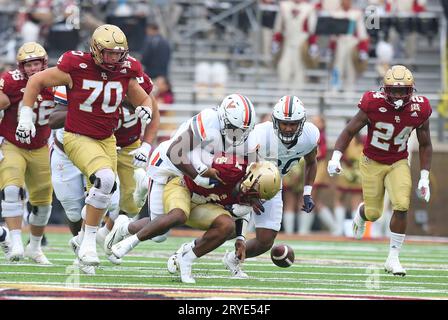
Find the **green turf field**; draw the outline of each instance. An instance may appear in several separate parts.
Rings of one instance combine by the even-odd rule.
[[[100,298],[133,298],[137,299],[156,298],[210,298],[233,299],[241,298],[256,299],[343,299],[437,298],[448,299],[448,244],[425,244],[405,243],[401,256],[401,262],[408,272],[407,277],[395,277],[384,272],[383,265],[388,253],[388,244],[384,242],[354,241],[345,242],[282,240],[275,243],[287,243],[294,249],[296,258],[294,265],[288,268],[279,268],[272,263],[268,254],[246,260],[245,269],[251,279],[242,280],[232,279],[221,262],[224,251],[233,249],[233,242],[228,242],[214,252],[197,260],[193,267],[193,275],[197,282],[194,286],[181,283],[178,276],[169,274],[166,270],[166,259],[184,242],[191,238],[172,237],[162,244],[150,242],[142,243],[128,255],[121,266],[114,266],[102,256],[102,263],[94,276],[79,274],[79,269],[71,267],[74,256],[67,243],[71,235],[62,233],[47,233],[49,244],[44,250],[53,266],[36,266],[27,261],[13,264],[6,262],[4,255],[0,253],[0,298],[41,298],[45,297]]]

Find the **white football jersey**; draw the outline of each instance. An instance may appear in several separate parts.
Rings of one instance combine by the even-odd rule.
[[[67,100],[66,87],[64,86],[57,86],[56,88],[55,86],[54,99],[55,103],[65,106],[69,105],[68,104]],[[54,129],[56,137],[62,144],[63,142],[64,128]]]
[[[225,142],[221,134],[218,113],[215,109],[205,109],[182,124],[171,139],[160,144],[154,151],[151,156],[147,174],[154,180],[160,183],[165,183],[170,176],[179,176],[184,175],[172,162],[167,156],[167,152],[172,143],[176,140],[179,135],[189,128],[190,128],[194,136],[202,142],[192,151],[188,155],[194,165],[200,162],[210,167],[214,155],[226,151],[231,152],[243,156],[256,151],[257,147],[257,141],[253,138],[248,138],[247,142],[237,147],[229,146],[225,151]]]
[[[305,122],[302,133],[299,137],[296,144],[288,147],[280,141],[274,129],[272,122],[267,121],[260,124],[257,124],[249,136],[254,136],[257,140],[259,146],[258,153],[263,159],[277,163],[280,172],[282,176],[286,175],[293,165],[297,163],[303,157],[312,151],[317,146],[320,135],[318,128],[313,124],[309,122]]]

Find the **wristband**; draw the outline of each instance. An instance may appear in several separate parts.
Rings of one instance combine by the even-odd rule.
[[[340,160],[342,157],[342,152],[338,150],[334,150],[334,152],[333,152],[331,160],[334,161],[340,161]]]
[[[308,185],[306,185],[304,186],[303,195],[311,195],[312,190],[312,186]]]
[[[422,171],[421,169],[421,174],[420,179],[430,180],[429,179],[429,171],[425,169],[423,169]]]

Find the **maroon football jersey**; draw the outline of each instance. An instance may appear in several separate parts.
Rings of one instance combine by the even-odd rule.
[[[0,123],[0,136],[2,136],[10,142],[18,147],[26,149],[35,149],[40,148],[46,145],[51,131],[48,125],[48,120],[54,106],[54,96],[52,88],[46,88],[42,90],[38,96],[37,103],[34,109],[35,117],[34,122],[36,129],[36,136],[31,139],[31,144],[23,143],[16,141],[15,134],[18,123],[19,108],[20,108],[23,97],[24,89],[26,87],[27,81],[18,69],[13,71],[5,72],[0,80],[0,88],[8,97],[10,101],[10,106],[5,110],[3,119]]]
[[[219,176],[225,183],[210,189],[203,188],[195,184],[192,179],[187,176],[184,177],[186,184],[190,191],[208,198],[210,202],[214,202],[222,205],[223,206],[235,204],[239,203],[239,196],[233,192],[236,185],[245,175],[247,165],[244,161],[236,159],[234,156],[229,156],[221,155],[215,157],[211,166],[219,171]]]
[[[96,65],[90,53],[78,51],[68,51],[61,56],[58,61],[57,67],[62,71],[70,74],[73,82],[73,88],[67,88],[68,111],[65,126],[66,131],[83,135],[96,139],[102,140],[112,135],[118,126],[119,112],[119,107],[123,100],[126,94],[130,80],[133,78],[143,77],[143,73],[141,65],[135,58],[128,57],[123,66],[118,72],[109,72]]]
[[[127,108],[123,107],[120,107],[120,117],[119,121],[118,130],[114,133],[117,141],[117,146],[121,147],[125,147],[131,144],[136,141],[140,137],[141,131],[141,123],[135,113]],[[146,93],[150,94],[153,88],[153,83],[149,76],[145,72],[142,77],[136,78],[142,88],[146,91]]]
[[[386,164],[392,164],[400,160],[408,158],[407,144],[411,133],[414,129],[419,127],[430,117],[432,110],[429,102],[427,98],[423,96],[412,96],[411,101],[404,107],[400,110],[397,110],[385,100],[385,95],[381,92],[371,91],[365,93],[359,102],[358,107],[367,114],[369,120],[368,127],[368,134],[364,146],[363,152],[369,158],[375,161]]]

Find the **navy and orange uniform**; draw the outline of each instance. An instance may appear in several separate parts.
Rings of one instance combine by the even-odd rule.
[[[240,203],[239,193],[235,192],[235,188],[239,182],[243,179],[246,173],[247,163],[234,156],[220,155],[214,158],[211,167],[219,171],[219,177],[223,180],[225,184],[221,183],[213,188],[209,189],[203,188],[195,184],[192,179],[187,176],[184,177],[185,183],[190,192],[198,194],[206,198],[208,202],[216,203],[225,206]]]
[[[386,164],[392,164],[408,157],[407,145],[411,132],[416,128],[420,127],[430,117],[432,110],[428,99],[423,96],[412,96],[411,101],[401,109],[397,110],[387,102],[382,92],[370,91],[364,94],[357,107],[366,113],[369,120],[367,138],[364,145],[363,153],[369,158],[375,161]]]
[[[54,93],[52,88],[46,88],[41,91],[37,97],[36,106],[33,110],[34,112],[34,122],[36,129],[36,136],[32,139],[30,144],[20,142],[16,140],[15,133],[18,123],[18,118],[20,107],[27,81],[19,70],[5,72],[0,80],[0,88],[10,101],[10,106],[5,110],[3,119],[0,123],[0,136],[2,136],[11,143],[20,148],[31,150],[41,148],[47,144],[51,131],[48,125],[48,119],[54,107]]]

